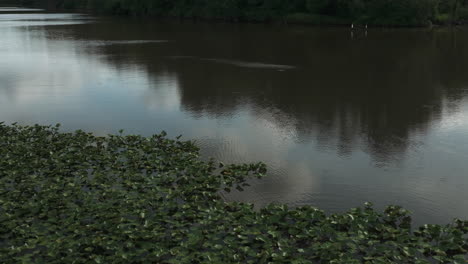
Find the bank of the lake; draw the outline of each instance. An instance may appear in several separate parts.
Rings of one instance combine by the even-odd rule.
[[[103,14],[126,15],[140,17],[179,18],[203,20],[218,20],[234,22],[266,22],[295,23],[319,25],[345,25],[356,24],[376,26],[429,26],[435,24],[460,24],[468,20],[468,1],[462,0],[437,1],[431,0],[378,0],[364,1],[360,0],[352,1],[324,0],[278,0],[274,1],[266,0],[248,1],[238,0],[216,1],[207,0],[194,2],[182,0],[166,1],[162,0],[31,0],[25,2],[53,9],[78,10],[86,10]]]
[[[198,149],[192,142],[169,138],[163,133],[149,137],[122,134],[99,137],[83,131],[64,133],[59,130],[59,126],[31,126],[7,125],[0,123],[0,247],[0,263],[18,263],[282,263],[430,263],[434,261],[441,263],[463,264],[468,260],[468,221],[456,220],[450,225],[426,225],[412,229],[410,213],[399,206],[390,206],[383,212],[376,212],[370,203],[341,214],[330,215],[309,206],[290,209],[283,205],[270,205],[255,212],[251,204],[224,202],[219,195],[219,191],[246,187],[246,179],[250,177],[264,177],[267,169],[263,163],[224,165],[200,160]]]

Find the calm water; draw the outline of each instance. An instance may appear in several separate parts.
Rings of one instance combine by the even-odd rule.
[[[417,223],[445,223],[456,217],[468,219],[468,28],[428,30],[422,29],[391,30],[373,29],[351,35],[349,29],[193,23],[173,23],[103,18],[74,14],[47,14],[31,10],[0,9],[0,121],[48,124],[62,123],[64,130],[84,129],[102,135],[124,129],[128,133],[150,135],[164,130],[174,137],[181,134],[187,139],[195,139],[204,156],[228,163],[233,162],[265,161],[270,172],[266,179],[252,182],[252,187],[244,192],[225,195],[226,199],[252,202],[259,206],[272,202],[283,202],[293,206],[309,204],[331,212],[340,212],[372,200],[378,209],[389,204],[399,204],[411,210]]]

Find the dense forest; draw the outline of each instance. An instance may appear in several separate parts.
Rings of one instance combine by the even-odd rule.
[[[35,0],[0,0],[0,6],[18,6],[16,5],[23,6],[32,5],[36,2],[39,2]]]
[[[468,20],[468,0],[219,0],[215,1],[211,0],[34,0],[39,4],[46,4],[50,7],[65,9],[86,9],[101,13],[138,16],[168,17],[233,21],[260,22],[269,22],[325,24],[347,24],[351,23],[375,25],[400,26],[421,26],[435,24],[460,23]]]

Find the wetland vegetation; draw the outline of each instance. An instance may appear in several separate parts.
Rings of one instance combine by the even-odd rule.
[[[150,137],[118,134],[101,137],[82,131],[67,133],[59,132],[59,126],[31,126],[7,125],[0,123],[0,240],[0,263],[310,263],[434,263],[465,263],[468,250],[468,221],[456,220],[450,225],[426,225],[412,229],[409,211],[397,206],[390,206],[383,212],[376,212],[370,203],[361,208],[352,209],[345,213],[328,215],[317,209],[307,206],[290,209],[283,205],[271,205],[256,211],[251,204],[222,201],[218,191],[244,188],[249,177],[264,177],[267,168],[263,163],[225,165],[199,159],[198,148],[190,141],[168,138],[164,132]]]

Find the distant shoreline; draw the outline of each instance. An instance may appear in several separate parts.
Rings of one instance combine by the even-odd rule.
[[[346,21],[348,22],[336,23],[316,23],[305,20],[296,20],[292,19],[290,20],[261,22],[255,21],[244,21],[240,20],[238,21],[219,19],[190,18],[170,17],[139,16],[116,14],[99,13],[90,9],[67,9],[63,8],[51,9],[46,9],[34,6],[25,6],[17,8],[31,9],[29,10],[20,10],[17,12],[7,12],[10,13],[21,13],[28,12],[34,13],[43,11],[56,13],[57,12],[65,12],[89,14],[98,16],[117,17],[133,19],[153,19],[161,21],[174,21],[197,22],[216,23],[239,24],[253,24],[276,25],[299,25],[315,27],[350,27],[353,23],[355,31],[364,30],[366,24],[362,24]],[[433,23],[429,20],[427,25],[377,25],[367,24],[368,28],[423,28],[442,27],[463,26],[468,25],[468,20],[461,20],[451,23],[442,24],[440,23]]]
[[[51,0],[31,0],[26,2],[32,6],[41,7],[49,11],[83,12],[92,14],[149,18],[155,18],[177,20],[187,20],[213,22],[275,24],[293,24],[317,26],[344,26],[359,25],[371,27],[390,27],[394,28],[405,27],[411,28],[468,24],[468,4],[459,3],[455,6],[436,4],[428,0],[396,0],[391,5],[379,0],[371,1],[357,5],[356,3],[338,4],[333,1],[323,0],[294,0],[269,2],[265,0],[259,0],[253,3],[236,0],[215,2],[200,1],[199,3],[189,3],[179,0],[173,0],[169,2],[155,0],[151,1],[132,1],[128,2],[116,0],[69,0],[65,1]]]

